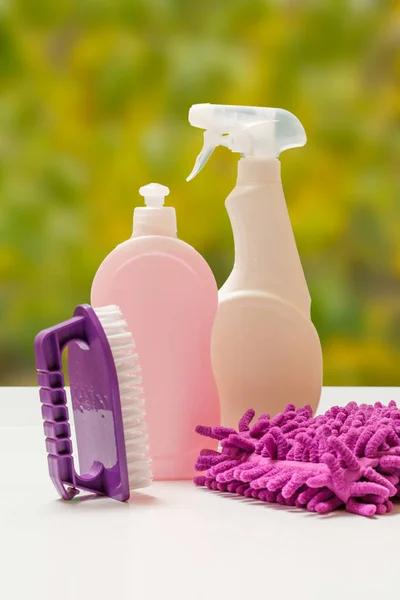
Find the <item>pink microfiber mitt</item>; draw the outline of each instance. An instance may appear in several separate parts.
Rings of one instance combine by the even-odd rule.
[[[305,509],[322,514],[344,506],[347,511],[360,515],[367,516],[389,512],[393,509],[392,499],[400,496],[400,411],[392,400],[387,407],[378,402],[373,406],[351,403],[344,407],[333,407],[322,415],[313,418],[310,406],[299,408],[289,404],[284,411],[272,419],[265,413],[251,426],[254,415],[253,409],[248,410],[240,420],[238,431],[224,427],[196,427],[199,434],[221,441],[222,451],[202,450],[194,468],[205,473],[195,478],[195,484],[224,492],[230,492],[261,500]]]

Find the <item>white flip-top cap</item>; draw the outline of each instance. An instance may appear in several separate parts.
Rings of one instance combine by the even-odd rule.
[[[155,235],[172,236],[176,236],[177,227],[176,226],[176,215],[174,207],[168,207],[164,206],[165,197],[170,193],[169,187],[156,183],[151,183],[141,187],[139,190],[140,195],[144,197],[145,206],[136,207],[134,213],[134,217],[133,236]]]
[[[143,186],[139,189],[139,194],[144,197],[145,204],[149,207],[160,207],[164,205],[166,196],[169,195],[170,191],[168,187],[160,184],[155,183],[151,183]]]

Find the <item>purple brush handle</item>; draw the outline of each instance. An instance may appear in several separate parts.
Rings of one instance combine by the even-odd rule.
[[[72,444],[66,393],[64,387],[64,378],[62,370],[62,351],[69,342],[77,341],[89,346],[86,330],[86,321],[85,316],[75,316],[69,320],[41,332],[35,340],[36,365],[38,372],[38,379],[46,439],[46,449],[48,453],[48,463],[50,476],[59,494],[66,500],[70,500],[79,493],[76,487],[103,494],[103,475],[104,469],[100,462],[95,463],[86,475],[79,475],[75,472],[72,454]]]

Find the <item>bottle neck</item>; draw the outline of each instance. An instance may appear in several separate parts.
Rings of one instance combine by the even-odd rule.
[[[164,236],[177,237],[177,225],[175,208],[162,206],[163,207],[138,207],[134,209],[133,228],[132,237],[136,237],[150,235],[160,235]]]
[[[277,296],[294,305],[305,314],[310,314],[310,298],[291,225],[283,191],[280,174],[280,161],[275,158],[252,158],[242,158],[239,162],[237,184],[226,200],[226,207],[232,224],[235,248],[235,262],[233,271],[220,293],[243,290],[244,289],[263,292]]]
[[[276,158],[252,157],[247,157],[239,160],[238,166],[237,185],[267,184],[272,183],[277,183],[281,185],[281,162]]]

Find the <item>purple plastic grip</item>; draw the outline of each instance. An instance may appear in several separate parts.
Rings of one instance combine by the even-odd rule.
[[[43,331],[35,339],[36,366],[38,371],[38,380],[40,387],[40,397],[42,404],[42,414],[44,421],[44,430],[46,437],[46,447],[48,454],[48,463],[50,476],[59,494],[65,499],[70,500],[78,493],[75,486],[77,485],[76,476],[72,454],[72,446],[66,393],[64,387],[64,378],[62,370],[62,352],[65,346],[72,340],[78,340],[87,344],[83,315],[70,319],[56,326]]]

